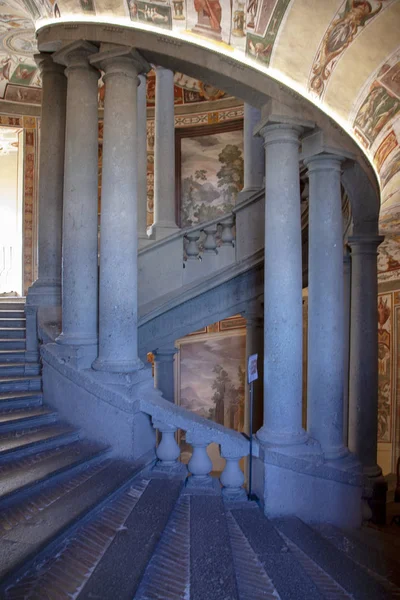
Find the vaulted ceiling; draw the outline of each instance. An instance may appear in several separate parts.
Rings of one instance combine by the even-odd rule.
[[[170,30],[173,35],[191,37],[195,43],[204,38],[217,49],[229,49],[234,59],[254,62],[272,76],[281,79],[335,117],[359,143],[379,173],[382,193],[382,227],[398,229],[400,218],[400,0],[131,0],[0,0],[0,98],[11,101],[37,103],[40,97],[40,76],[33,59],[35,49],[35,29],[50,19],[73,20],[107,20],[133,27],[156,27]],[[218,90],[207,90],[194,80],[183,83],[177,80],[178,87],[196,92],[198,100],[218,98]]]

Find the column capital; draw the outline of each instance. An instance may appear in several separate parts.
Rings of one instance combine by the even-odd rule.
[[[42,76],[48,73],[51,73],[65,75],[65,68],[63,65],[55,63],[53,59],[54,53],[38,53],[34,55],[34,59],[40,70]]]
[[[354,235],[348,238],[348,245],[350,246],[352,255],[356,254],[376,255],[378,246],[384,241],[385,237],[381,235],[375,234],[360,234],[358,235]]]
[[[292,143],[298,146],[300,142],[299,139],[303,131],[302,127],[293,123],[277,123],[272,122],[268,119],[264,119],[256,125],[253,131],[253,135],[264,138],[264,148],[271,144],[282,143]]]
[[[345,157],[337,154],[327,153],[319,153],[303,158],[304,163],[307,167],[309,173],[313,172],[322,171],[330,171],[332,170],[341,171],[341,166],[342,162],[346,159]]]
[[[99,52],[93,55],[89,58],[90,64],[105,71],[105,78],[116,74],[120,74],[134,78],[143,72],[148,73],[151,69],[150,64],[132,47],[106,43],[102,43]]]
[[[65,46],[53,54],[53,60],[57,63],[67,67],[66,74],[72,69],[82,69],[90,71],[97,74],[98,78],[100,76],[99,72],[91,67],[89,60],[90,56],[98,53],[98,48],[92,43],[82,40],[78,40]]]
[[[165,347],[156,349],[153,353],[155,362],[173,362],[175,354],[178,352],[178,348],[171,346],[169,347]]]

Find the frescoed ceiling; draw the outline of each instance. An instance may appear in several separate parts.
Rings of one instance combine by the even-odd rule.
[[[177,35],[190,35],[196,44],[205,38],[217,48],[230,48],[235,59],[245,58],[263,66],[274,75],[281,75],[299,91],[338,118],[363,148],[379,174],[382,193],[382,227],[387,230],[400,224],[400,0],[0,0],[0,99],[36,103],[40,101],[40,78],[32,57],[35,51],[34,29],[49,19],[69,20],[87,18],[92,21],[100,17],[139,27],[143,24],[170,30]],[[176,73],[176,102],[187,103],[219,98],[220,92]],[[154,103],[154,82],[149,77],[148,104]]]

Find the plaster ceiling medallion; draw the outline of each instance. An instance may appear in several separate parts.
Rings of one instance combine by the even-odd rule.
[[[32,57],[37,51],[37,44],[35,38],[35,31],[31,29],[21,31],[17,31],[9,33],[3,38],[3,46],[5,50],[18,55],[32,58]]]

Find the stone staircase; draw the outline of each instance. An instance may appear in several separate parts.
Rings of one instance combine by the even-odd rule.
[[[309,526],[297,518],[267,519],[255,502],[226,502],[218,485],[206,490],[185,486],[185,474],[168,475],[159,469],[118,459],[105,446],[82,438],[78,430],[59,420],[56,413],[44,404],[41,392],[40,365],[24,363],[24,312],[11,304],[1,303],[0,409],[0,599],[82,599],[155,600],[248,600],[381,599],[400,598],[400,540],[368,528],[357,532],[344,532],[328,525]]]

